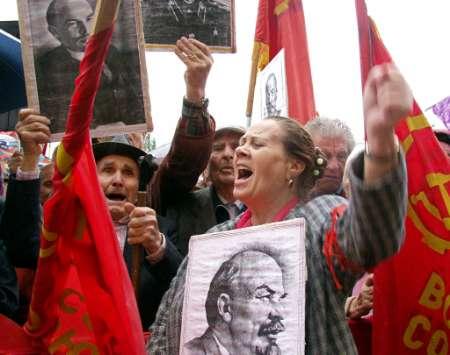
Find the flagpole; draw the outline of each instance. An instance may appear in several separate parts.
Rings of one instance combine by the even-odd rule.
[[[259,42],[255,42],[252,55],[251,70],[250,77],[248,94],[246,111],[246,115],[250,120],[250,124],[252,114],[254,99],[254,94],[256,85],[256,81],[258,68],[259,55],[260,51],[260,46],[261,46]]]

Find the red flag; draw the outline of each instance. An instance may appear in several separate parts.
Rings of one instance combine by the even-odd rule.
[[[426,119],[418,105],[414,103],[413,109],[408,117],[398,124],[396,132],[405,154],[408,172],[408,213],[406,221],[406,241],[399,254],[379,266],[375,272],[374,289],[375,289],[373,335],[373,354],[447,354],[450,337],[450,162],[440,147]],[[363,0],[356,0],[360,39],[361,61],[362,68],[392,61],[373,23],[368,17]]]
[[[54,354],[76,353],[109,354],[144,354],[144,342],[134,294],[125,264],[116,239],[115,233],[97,177],[95,163],[90,142],[89,126],[92,119],[95,95],[98,88],[104,62],[110,42],[120,0],[110,0],[105,3],[99,0],[95,29],[89,40],[81,65],[70,107],[65,135],[58,149],[54,178],[54,195],[45,204],[39,260],[28,320],[25,326],[26,332],[48,352]]]
[[[253,55],[254,74],[256,75],[256,70],[262,70],[283,47],[285,51],[285,62],[288,97],[288,108],[289,116],[304,124],[316,115],[312,82],[303,9],[302,2],[298,0],[260,0],[256,25]]]

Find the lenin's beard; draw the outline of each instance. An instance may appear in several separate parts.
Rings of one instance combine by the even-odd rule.
[[[264,348],[257,346],[255,351],[256,355],[281,355],[281,350],[276,342],[276,338],[277,334],[285,330],[285,327],[281,321],[283,317],[269,315],[270,323],[263,324],[259,329],[258,336],[268,338],[269,344]]]

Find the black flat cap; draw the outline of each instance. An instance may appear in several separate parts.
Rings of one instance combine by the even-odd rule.
[[[98,143],[93,145],[93,149],[94,155],[96,162],[97,162],[106,156],[111,155],[118,155],[128,157],[140,164],[140,158],[147,155],[144,151],[137,148],[131,145],[115,142],[104,142]]]

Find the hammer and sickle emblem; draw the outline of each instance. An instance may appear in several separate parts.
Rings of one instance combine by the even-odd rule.
[[[442,255],[448,250],[450,250],[450,239],[448,240],[444,239],[428,230],[417,214],[414,207],[420,203],[422,203],[425,209],[437,220],[441,222],[447,231],[450,231],[450,195],[445,185],[450,182],[450,175],[439,173],[431,173],[426,176],[427,185],[431,188],[438,188],[444,203],[447,215],[443,217],[437,207],[431,203],[425,192],[420,192],[416,195],[411,195],[409,204],[408,205],[408,214],[416,227],[423,235],[425,244],[433,250]]]

